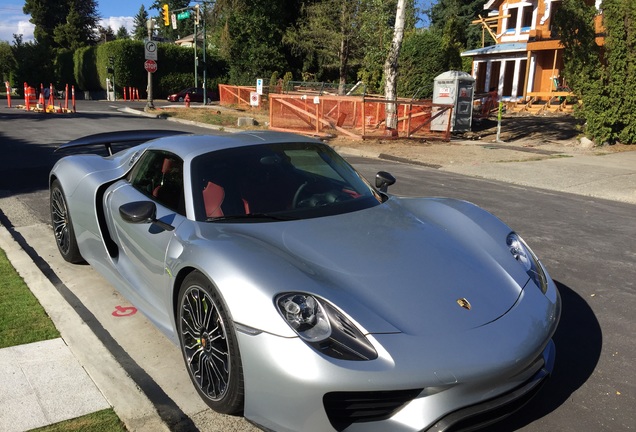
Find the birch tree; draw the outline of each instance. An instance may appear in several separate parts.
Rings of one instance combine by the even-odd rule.
[[[386,104],[386,125],[387,129],[395,129],[397,126],[397,104],[394,102],[397,98],[398,59],[404,34],[405,18],[405,6],[406,0],[398,0],[397,5],[396,18],[395,22],[393,40],[389,52],[384,65],[385,85],[385,99],[390,102]]]

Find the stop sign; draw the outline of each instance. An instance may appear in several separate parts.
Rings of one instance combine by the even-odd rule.
[[[147,72],[152,73],[156,72],[157,68],[157,64],[156,61],[152,60],[146,60],[144,64],[144,67]]]

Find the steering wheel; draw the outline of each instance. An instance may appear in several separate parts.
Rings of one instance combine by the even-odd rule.
[[[298,208],[298,202],[299,204],[301,194],[306,187],[309,183],[310,182],[306,181],[300,185],[296,191],[293,198],[292,203],[292,208]]]

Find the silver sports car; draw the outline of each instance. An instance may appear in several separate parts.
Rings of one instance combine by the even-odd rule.
[[[66,150],[103,143],[109,152],[122,141],[138,143],[110,155],[74,154],[61,158],[50,173],[50,208],[55,237],[61,255],[70,262],[88,261],[180,348],[193,384],[204,401],[217,412],[239,414],[268,431],[440,431],[487,424],[514,410],[535,394],[554,366],[555,348],[551,339],[560,317],[560,296],[545,268],[521,237],[495,216],[468,202],[442,198],[403,198],[386,192],[395,179],[388,173],[379,172],[372,186],[325,143],[297,135],[268,132],[239,133],[229,136],[195,136],[154,130],[93,135],[63,145]]]

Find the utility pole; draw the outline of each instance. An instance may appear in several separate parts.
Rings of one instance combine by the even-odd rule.
[[[198,64],[197,47],[198,43],[197,36],[197,30],[198,24],[195,20],[193,37],[194,55],[194,81],[195,85],[194,87],[198,89]]]
[[[203,20],[203,55],[202,53],[203,61],[203,94],[204,96],[203,103],[205,106],[208,102],[207,92],[206,77],[207,64],[206,63],[206,27],[205,23],[206,9],[206,4],[207,3],[203,2],[203,16],[202,14]]]
[[[148,76],[147,99],[147,104],[145,110],[153,110],[155,109],[153,101],[153,91],[152,76],[152,72],[148,71]],[[151,18],[147,20],[148,40],[152,42],[152,33],[154,25],[154,20]]]

